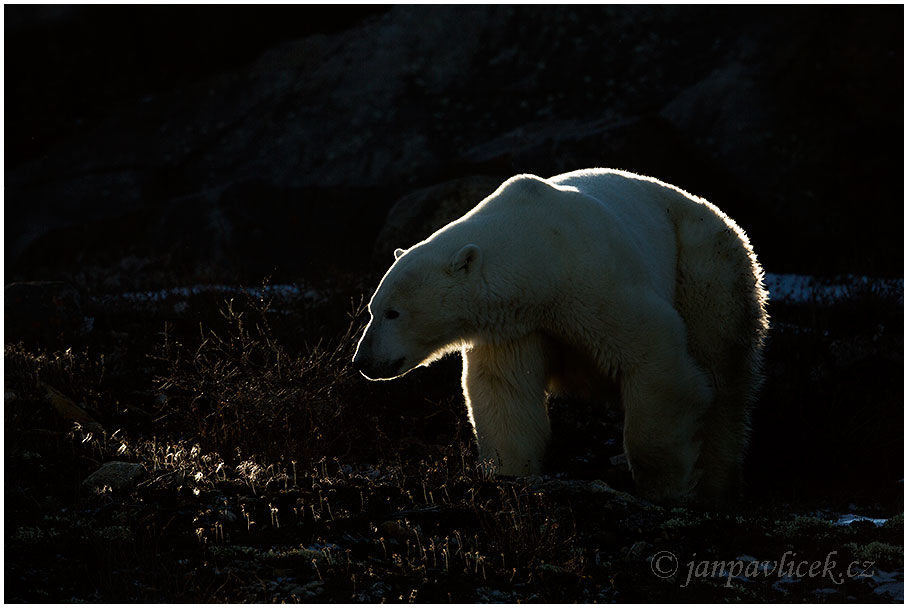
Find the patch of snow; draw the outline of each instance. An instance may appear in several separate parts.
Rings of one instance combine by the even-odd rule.
[[[816,301],[831,302],[844,299],[850,296],[857,287],[864,290],[869,288],[884,293],[891,293],[898,296],[899,304],[903,303],[904,279],[885,279],[853,275],[847,275],[834,282],[807,275],[765,273],[765,285],[772,301],[796,303],[808,303]]]
[[[765,273],[765,285],[772,301],[794,303],[833,302],[847,298],[857,289],[864,290],[870,289],[886,294],[893,294],[902,305],[904,279],[885,279],[854,275],[846,275],[835,280],[827,280],[808,275]],[[150,291],[129,292],[103,297],[104,302],[121,302],[136,305],[152,305],[164,303],[171,299],[179,300],[173,305],[176,313],[183,313],[187,306],[186,299],[196,295],[218,293],[228,296],[237,296],[247,293],[255,297],[272,299],[280,303],[294,302],[303,300],[315,303],[324,303],[329,295],[318,290],[297,284],[279,284],[247,288],[222,284],[201,284]]]
[[[885,518],[874,518],[852,514],[843,514],[845,515],[840,515],[834,524],[841,526],[847,526],[855,522],[860,522],[864,521],[873,523],[876,526],[882,526],[889,520]]]
[[[244,292],[265,297],[276,297],[286,299],[309,299],[314,300],[322,298],[322,294],[314,289],[307,289],[301,286],[292,284],[282,284],[253,288],[244,288],[231,285],[210,284],[187,286],[151,291],[127,292],[116,296],[117,299],[142,302],[160,302],[172,297],[188,298],[194,295],[216,292],[221,292],[229,294],[243,294]]]
[[[328,299],[328,295],[315,289],[295,284],[280,284],[245,288],[240,286],[217,284],[201,284],[148,291],[136,291],[100,297],[104,304],[128,304],[132,306],[155,306],[176,300],[172,306],[175,313],[182,314],[188,309],[189,305],[187,301],[190,297],[207,294],[221,294],[228,298],[248,294],[254,298],[270,299],[276,305],[305,301],[316,304],[325,303]]]
[[[855,522],[870,522],[878,527],[887,524],[888,518],[875,518],[859,515],[852,513],[843,514],[826,510],[817,510],[806,515],[808,516],[830,521],[837,526],[848,526]],[[792,516],[798,516],[796,513]]]

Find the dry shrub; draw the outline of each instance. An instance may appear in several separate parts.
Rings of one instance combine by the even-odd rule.
[[[492,550],[501,557],[505,566],[518,571],[535,569],[544,564],[559,564],[568,561],[571,544],[575,537],[574,517],[570,510],[556,508],[545,493],[519,485],[496,485],[497,495],[482,500],[475,496],[472,502],[473,509]]]
[[[104,356],[94,356],[87,350],[80,352],[69,349],[48,354],[41,352],[30,352],[22,342],[14,344],[7,344],[4,348],[5,370],[5,382],[8,388],[14,392],[26,394],[37,389],[43,383],[48,384],[78,400],[96,402],[105,374],[105,363]]]
[[[155,380],[166,401],[164,411],[172,429],[192,434],[205,449],[225,454],[259,455],[267,459],[294,458],[303,461],[317,461],[326,455],[343,455],[350,447],[350,438],[340,430],[350,429],[353,424],[347,414],[345,394],[353,389],[354,372],[350,364],[354,341],[362,326],[360,319],[362,304],[352,307],[348,327],[338,338],[308,347],[303,354],[292,354],[277,340],[269,322],[270,302],[248,296],[239,303],[231,298],[220,310],[224,330],[199,328],[198,344],[186,345],[174,338],[168,328],[156,357],[167,370]]]

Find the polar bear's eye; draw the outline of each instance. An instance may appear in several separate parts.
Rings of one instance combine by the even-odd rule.
[[[385,311],[384,317],[389,320],[392,320],[398,318],[400,314],[397,310],[391,309],[389,309]]]

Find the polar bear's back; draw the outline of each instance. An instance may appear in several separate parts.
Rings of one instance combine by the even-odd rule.
[[[510,179],[467,214],[438,233],[437,237],[455,238],[459,234],[483,247],[493,247],[497,255],[488,259],[508,260],[507,267],[510,273],[534,278],[535,286],[547,284],[549,279],[584,285],[595,293],[615,293],[614,286],[645,285],[670,300],[674,290],[676,262],[673,226],[661,205],[645,201],[653,198],[652,185],[607,172],[576,172],[547,180],[523,173]],[[558,179],[569,176],[574,179],[562,181]]]
[[[552,177],[549,181],[559,186],[573,188],[603,202],[623,216],[623,220],[629,227],[646,222],[651,228],[656,224],[667,223],[671,218],[666,214],[669,210],[689,207],[693,204],[697,205],[703,201],[674,186],[667,184],[656,179],[621,170],[597,168],[574,171]]]

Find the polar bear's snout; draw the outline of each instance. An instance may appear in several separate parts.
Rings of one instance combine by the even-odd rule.
[[[383,380],[393,378],[401,374],[401,370],[406,357],[391,358],[381,356],[375,347],[375,340],[367,328],[357,347],[357,349],[352,361],[354,368],[369,380]]]

